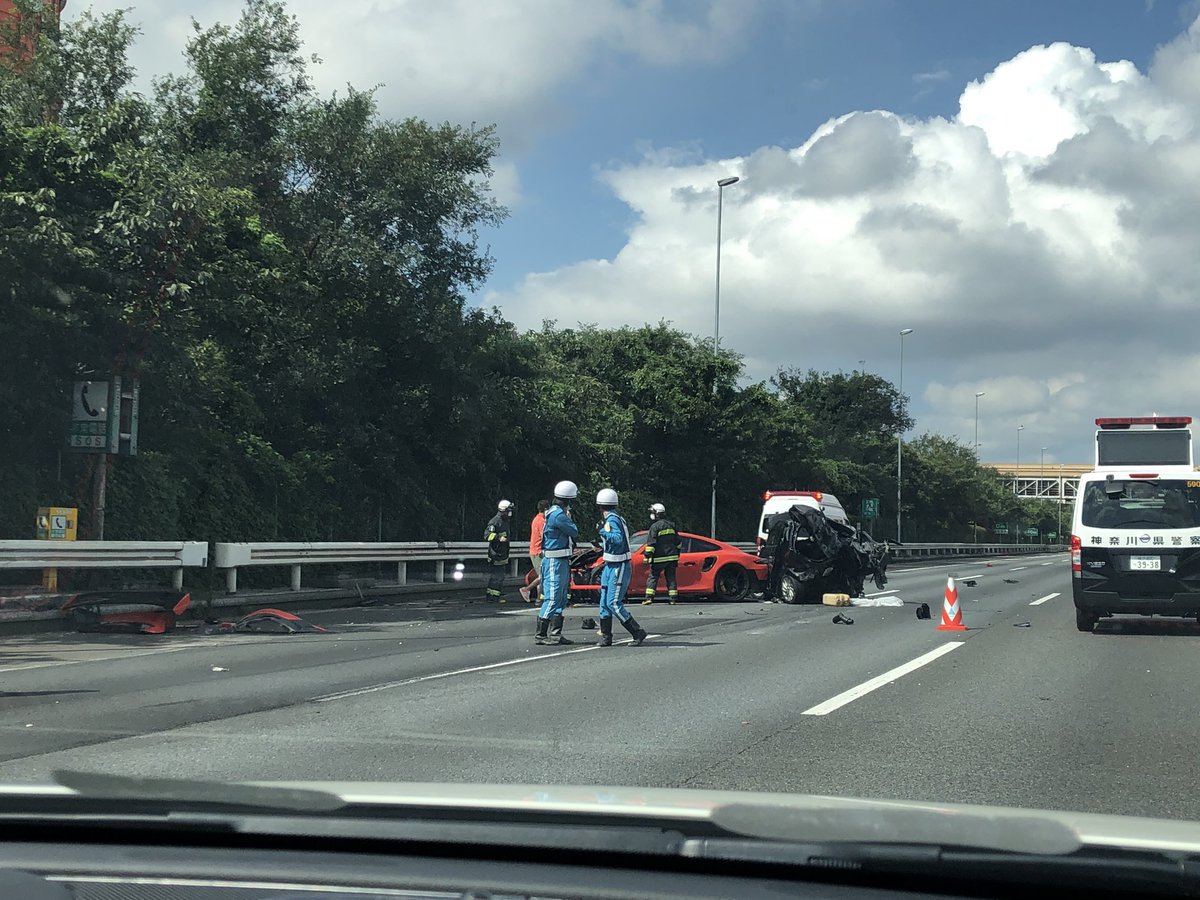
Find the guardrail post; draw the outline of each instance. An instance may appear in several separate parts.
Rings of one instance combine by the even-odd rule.
[[[228,594],[234,594],[237,590],[237,568],[228,568],[226,571],[226,590]]]
[[[397,563],[397,585],[402,586],[406,585],[407,581],[407,563],[403,561]]]
[[[438,583],[444,583],[445,577],[445,565],[444,560],[439,560],[436,562],[435,575],[435,581]]]
[[[180,591],[183,587],[184,573],[183,567],[175,569],[173,573],[173,586],[176,591]]]
[[[514,558],[511,560],[510,571],[510,575],[513,577],[517,577],[519,573],[518,570],[518,559]]]
[[[299,591],[301,587],[301,567],[299,564],[291,565],[291,591]]]

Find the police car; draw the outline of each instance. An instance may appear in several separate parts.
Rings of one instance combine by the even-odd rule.
[[[1200,617],[1200,477],[1196,473],[1192,454],[1191,417],[1097,418],[1095,470],[1082,476],[1074,509],[1071,544],[1072,588],[1078,630],[1090,632],[1101,617],[1129,614]]]

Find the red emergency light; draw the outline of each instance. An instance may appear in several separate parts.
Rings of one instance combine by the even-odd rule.
[[[1159,477],[1157,473],[1131,473],[1129,477],[1132,479],[1155,479]]]
[[[783,496],[787,497],[796,496],[802,496],[811,497],[821,502],[823,496],[823,492],[817,491],[774,491],[768,490],[763,493],[762,498],[765,502],[775,496]]]
[[[1148,425],[1160,428],[1184,428],[1191,424],[1192,420],[1191,416],[1172,417],[1148,416],[1150,417],[1132,417],[1098,418],[1094,421],[1098,427],[1112,429],[1125,429],[1135,425]]]

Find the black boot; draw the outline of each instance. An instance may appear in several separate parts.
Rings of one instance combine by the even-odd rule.
[[[573,641],[563,637],[562,632],[564,624],[564,617],[560,615],[553,617],[550,621],[549,633],[547,643],[551,644],[566,645],[573,644]]]
[[[599,619],[600,625],[601,637],[596,646],[608,647],[612,645],[613,641],[612,634],[612,617]]]
[[[535,633],[535,644],[541,645],[550,643],[547,636],[547,630],[551,620],[539,616],[537,623],[537,629]]]
[[[648,636],[647,632],[639,625],[633,617],[631,617],[622,623],[625,628],[633,636],[633,646],[640,646]]]

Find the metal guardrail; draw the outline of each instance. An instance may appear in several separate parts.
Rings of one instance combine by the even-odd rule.
[[[435,582],[445,582],[445,562],[486,559],[488,543],[482,542],[406,542],[384,543],[369,542],[279,543],[216,543],[213,561],[214,567],[225,571],[227,594],[236,593],[238,568],[257,566],[289,566],[291,570],[291,590],[300,591],[302,566],[320,564],[395,563],[397,567],[397,585],[405,585],[407,581],[407,566],[408,562],[435,561]],[[511,542],[510,572],[516,576],[519,562],[528,556],[529,542]]]
[[[113,569],[166,568],[174,570],[173,583],[176,588],[182,588],[184,567],[202,568],[208,564],[208,542],[66,541],[26,540],[0,541],[0,569],[57,569],[96,568]]]
[[[962,556],[992,556],[1065,551],[1067,547],[1063,545],[1026,544],[1020,545],[1004,544],[940,543],[906,543],[901,545],[891,544],[890,549],[890,557],[893,561],[907,559],[920,559]],[[753,543],[735,543],[732,545],[752,554],[757,553],[757,545]]]
[[[486,559],[488,543],[481,542],[436,542],[216,543],[211,561],[214,567],[225,571],[227,593],[236,593],[238,569],[256,566],[290,566],[292,591],[301,590],[303,566],[372,563],[395,563],[397,585],[407,584],[407,565],[411,562],[435,562],[435,582],[446,582],[445,563]],[[184,568],[202,568],[210,564],[208,542],[62,541],[31,540],[27,541],[0,541],[0,569],[68,569],[91,568],[117,569],[161,568],[172,569],[174,587],[182,588]],[[892,560],[963,556],[992,556],[1061,551],[1067,549],[1061,545],[962,544],[911,543],[891,547]],[[528,542],[512,542],[510,572],[516,576],[520,562],[528,557]],[[737,548],[756,553],[755,543],[736,543]]]

